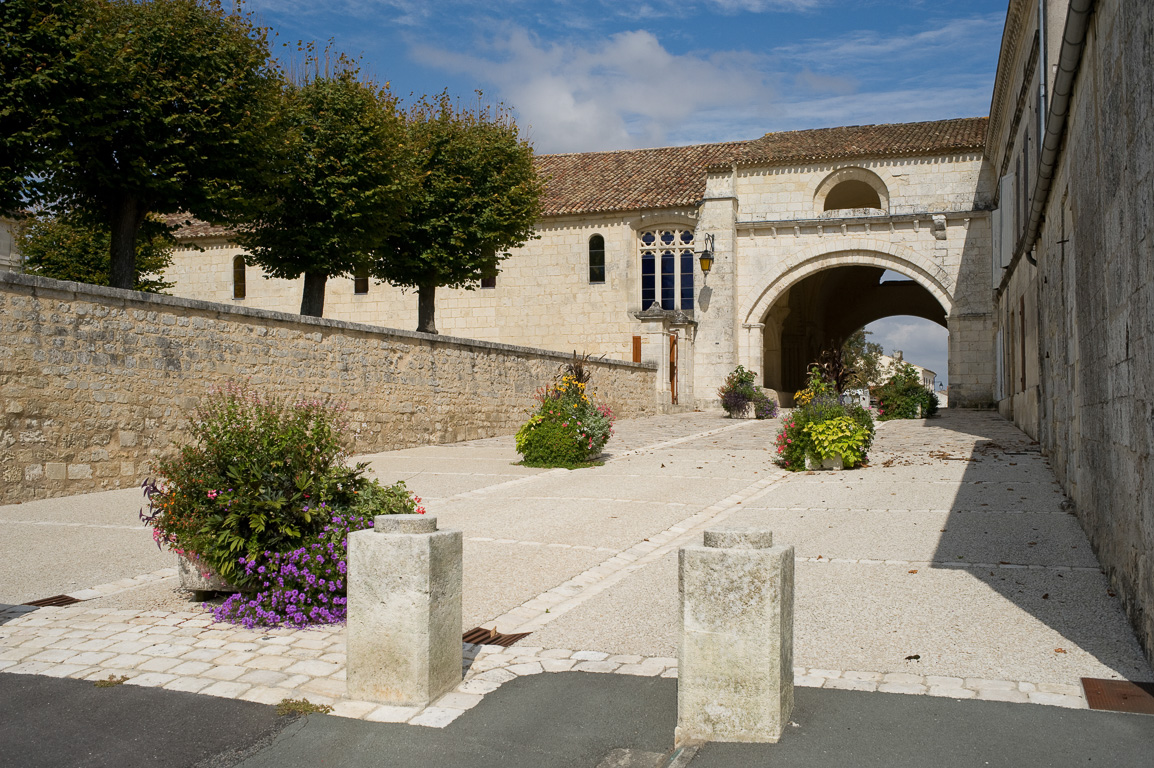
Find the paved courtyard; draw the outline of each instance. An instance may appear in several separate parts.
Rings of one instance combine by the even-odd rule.
[[[91,679],[124,676],[133,684],[269,703],[299,697],[336,706],[336,715],[443,727],[517,676],[566,671],[676,677],[677,550],[714,525],[757,525],[772,528],[776,541],[796,547],[795,673],[798,685],[1084,707],[1080,677],[1154,680],[1137,642],[1047,464],[1029,438],[992,413],[947,411],[937,420],[881,423],[868,470],[788,474],[771,463],[776,422],[732,421],[701,412],[620,422],[604,466],[575,471],[520,468],[511,436],[362,456],[384,483],[403,479],[443,527],[464,531],[464,626],[533,633],[510,649],[468,645],[460,688],[424,710],[380,706],[346,697],[343,628],[251,631],[212,623],[210,614],[176,590],[170,554],[160,553],[138,521],[139,491],[119,491],[0,507],[0,671]],[[32,610],[16,604],[64,592],[85,599],[73,606]]]

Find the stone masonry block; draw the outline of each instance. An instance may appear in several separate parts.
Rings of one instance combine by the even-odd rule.
[[[773,546],[769,531],[750,529],[725,529],[706,532],[705,546],[680,549],[681,633],[679,664],[677,745],[713,741],[744,742],[777,742],[793,708],[793,665],[792,661],[794,552],[792,547]]]
[[[461,677],[462,647],[462,532],[436,529],[436,517],[420,515],[377,516],[374,529],[355,532],[349,535],[347,669],[349,695],[354,698],[396,705],[426,705],[459,684]]]

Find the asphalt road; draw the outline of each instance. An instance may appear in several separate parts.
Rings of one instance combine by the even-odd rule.
[[[27,768],[113,767],[298,768],[325,766],[391,768],[595,768],[616,751],[641,755],[670,752],[676,716],[676,680],[581,673],[562,673],[520,678],[505,685],[445,729],[374,723],[320,715],[281,719],[270,706],[132,686],[97,688],[90,682],[0,673],[0,766]],[[792,726],[777,745],[708,744],[692,759],[691,768],[811,767],[1028,768],[1084,766],[1134,768],[1151,766],[1154,754],[1154,717],[986,701],[961,701],[932,697],[799,688]]]

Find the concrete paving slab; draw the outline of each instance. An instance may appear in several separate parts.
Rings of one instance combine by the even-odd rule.
[[[597,564],[606,558],[606,553],[596,551],[468,541],[464,544],[463,624],[466,630],[484,623]]]
[[[40,525],[0,522],[0,603],[18,604],[135,576],[174,565],[174,555],[159,549],[151,539],[151,530],[139,523],[133,516],[123,515],[123,527],[109,528],[86,525],[71,526],[62,524]]]
[[[771,528],[777,541],[794,545],[798,556],[855,559],[926,561],[954,561],[967,563],[1064,565],[1097,568],[1098,563],[1077,520],[1070,515],[1022,514],[937,510],[879,510],[811,509],[803,511],[783,509],[760,509],[756,506],[776,494],[752,502],[731,518],[730,524]]]
[[[661,501],[644,503],[606,497],[581,498],[548,496],[546,491],[534,487],[531,492],[541,492],[541,496],[526,498],[475,498],[437,505],[431,510],[437,515],[439,527],[462,529],[467,537],[483,536],[499,539],[622,549],[661,531],[693,514],[699,507]],[[586,488],[570,489],[570,492],[599,493],[607,489],[600,486],[593,489]]]

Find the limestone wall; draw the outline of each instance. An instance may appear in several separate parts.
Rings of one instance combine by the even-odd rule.
[[[1101,0],[1095,7],[1075,85],[1065,142],[1035,253],[1039,265],[1033,283],[1038,298],[1039,438],[1143,644],[1154,660],[1154,412],[1154,222],[1150,200],[1154,198],[1154,104],[1148,96],[1154,84],[1154,4]],[[1010,281],[1026,279],[1032,269],[1023,258]],[[1012,289],[1002,293],[1003,304],[1019,301]]]
[[[347,417],[358,434],[355,451],[364,452],[514,433],[532,408],[534,391],[549,381],[569,354],[354,324],[337,320],[304,318],[264,310],[90,286],[13,273],[0,273],[0,503],[137,485],[147,475],[151,459],[170,449],[192,407],[212,386],[239,379],[277,395],[333,398],[347,404]],[[595,391],[622,417],[654,413],[655,367],[607,361],[593,363]]]

